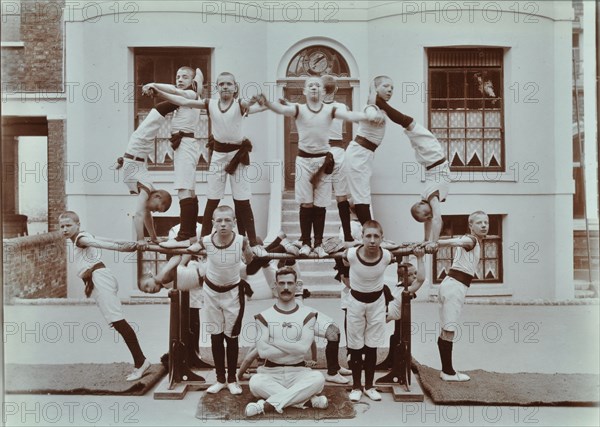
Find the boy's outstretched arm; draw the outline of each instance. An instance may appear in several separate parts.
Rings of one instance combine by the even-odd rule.
[[[263,94],[261,94],[258,101],[260,105],[264,105],[265,106],[272,111],[276,113],[281,114],[285,116],[292,117],[296,115],[297,111],[297,104],[292,103],[285,105],[278,103],[273,103],[268,100]]]
[[[134,252],[137,248],[137,242],[121,241],[117,241],[110,239],[96,236],[92,237],[82,236],[77,241],[77,247],[95,247],[100,249],[104,249],[122,252]]]
[[[154,226],[154,222],[151,213],[146,207],[146,203],[148,199],[148,195],[145,191],[141,190],[137,198],[136,212],[134,218],[134,226],[136,234],[136,238],[140,249],[144,250],[147,246],[144,236],[144,226],[148,231],[148,233],[152,242],[158,243],[158,238]]]
[[[153,89],[157,92],[164,92],[162,93],[177,95],[192,99],[196,99],[198,95],[195,91],[188,89],[179,89],[175,86],[171,84],[157,83],[149,83],[144,85],[142,90],[144,93],[148,93],[149,89]]]
[[[470,235],[467,235],[456,238],[442,239],[438,239],[437,245],[440,247],[461,247],[467,250],[471,250],[475,247],[476,243],[476,238]]]
[[[206,100],[202,99],[194,99],[170,93],[155,88],[155,91],[158,96],[173,104],[190,108],[207,109]]]
[[[429,203],[431,209],[432,217],[431,219],[425,222],[425,239],[429,242],[426,246],[426,249],[431,250],[435,245],[438,242],[442,227],[443,224],[441,212],[441,205],[438,197],[435,196],[430,198]]]

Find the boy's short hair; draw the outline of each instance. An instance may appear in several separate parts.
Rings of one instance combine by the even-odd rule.
[[[235,214],[233,208],[227,205],[221,205],[216,208],[215,209],[213,213],[213,219],[216,212],[226,212],[229,214],[235,219]]]
[[[163,189],[158,189],[150,192],[149,197],[150,198],[156,194],[160,195],[161,201],[162,199],[165,203],[165,211],[169,209],[172,203],[172,197],[169,192]]]
[[[321,78],[323,82],[325,92],[327,95],[334,94],[337,90],[338,89],[337,85],[336,80],[333,76],[329,75],[322,75]]]
[[[79,216],[73,211],[66,211],[62,213],[61,213],[58,218],[59,221],[66,218],[71,219],[73,222],[78,223],[80,222]]]
[[[389,76],[385,75],[381,75],[374,78],[374,82],[376,87],[380,85],[382,81],[386,79],[391,80],[392,80]]]
[[[412,205],[411,208],[411,214],[414,219],[419,222],[425,222],[421,216],[419,214],[419,207],[423,205],[429,205],[429,203],[428,202],[424,200],[420,200]]]
[[[382,235],[383,235],[383,229],[381,225],[378,221],[374,220],[368,220],[362,225],[363,235],[365,230],[368,228],[377,228]]]
[[[489,216],[483,211],[479,210],[470,214],[468,219],[468,223],[471,224],[476,216],[483,215],[487,217]]]
[[[324,83],[324,79],[320,76],[309,76],[305,81],[304,87],[306,88],[308,84],[309,81],[314,80],[319,80],[323,85]]]
[[[280,268],[276,271],[276,275],[275,276],[277,282],[279,276],[283,275],[287,275],[290,274],[294,276],[294,280],[296,281],[298,280],[297,273],[295,269],[289,266],[285,266],[285,267]]]
[[[192,67],[188,66],[182,66],[178,68],[178,71],[181,70],[189,71],[194,79],[196,72]]]
[[[230,72],[224,71],[225,72],[221,72],[217,77],[217,84],[220,77],[227,76],[232,78],[235,84],[236,90],[234,94],[234,98],[236,98],[239,94],[239,86],[234,75]]]
[[[416,268],[415,265],[409,262],[403,262],[399,264],[398,263],[397,270],[400,270],[401,267],[411,268]]]

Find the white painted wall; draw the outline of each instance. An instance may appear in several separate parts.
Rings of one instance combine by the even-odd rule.
[[[470,289],[472,294],[507,294],[519,298],[570,298],[573,294],[572,278],[571,147],[571,64],[571,20],[570,2],[482,2],[480,8],[461,12],[460,20],[452,9],[440,10],[438,16],[423,11],[442,7],[440,2],[372,2],[340,2],[336,23],[311,22],[310,17],[295,23],[279,19],[254,22],[242,19],[235,23],[233,15],[200,13],[207,3],[172,5],[173,13],[155,11],[166,6],[160,2],[141,2],[136,23],[115,22],[112,15],[103,16],[95,22],[70,21],[66,27],[66,68],[73,98],[67,100],[67,161],[73,162],[74,180],[67,183],[68,207],[80,212],[85,229],[109,237],[131,238],[131,218],[134,202],[109,168],[124,149],[133,127],[133,104],[126,102],[123,89],[115,101],[115,87],[124,88],[133,78],[132,47],[186,46],[214,48],[211,75],[227,70],[233,72],[248,96],[259,86],[272,91],[294,53],[310,43],[326,44],[344,53],[361,85],[355,92],[355,108],[362,106],[367,97],[369,80],[377,74],[388,74],[395,80],[396,92],[390,103],[426,125],[427,109],[423,84],[427,78],[426,47],[466,45],[499,46],[506,49],[504,73],[506,173],[497,175],[465,174],[451,188],[451,194],[444,206],[444,214],[466,214],[477,209],[504,216],[504,284]],[[408,208],[417,198],[424,184],[417,175],[401,176],[401,171],[414,162],[413,152],[401,129],[390,122],[383,145],[376,154],[373,184],[375,214],[383,222],[387,236],[397,241],[419,239],[423,231],[409,216]],[[283,159],[283,118],[267,112],[248,119],[245,132],[254,143],[252,160],[258,164]],[[265,168],[261,180],[253,185],[253,206],[259,235],[266,234],[269,181]],[[135,288],[135,265],[107,259],[107,263],[122,281],[122,296]],[[514,262],[514,254],[508,248],[514,244],[523,245],[529,242],[539,245],[538,263]],[[156,173],[156,182],[172,191],[171,173]],[[528,83],[538,90],[524,103]],[[204,194],[207,186],[199,176],[197,194]],[[177,198],[167,215],[178,215]],[[491,9],[490,3],[505,8],[498,13]],[[536,4],[539,10],[523,9],[526,4]],[[70,279],[69,295],[75,291]],[[201,196],[201,211],[206,200]]]

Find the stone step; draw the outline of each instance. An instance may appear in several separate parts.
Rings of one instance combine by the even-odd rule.
[[[287,234],[291,234],[300,233],[300,224],[296,221],[282,221],[282,230]],[[340,224],[336,224],[335,222],[326,222],[324,230],[325,233],[333,233],[331,234],[339,233]]]
[[[334,272],[333,268],[335,264],[334,260],[328,259],[311,260],[307,259],[306,260],[298,259],[299,268],[302,275],[305,272],[320,272],[334,275]]]
[[[596,293],[595,291],[591,290],[576,290],[575,293],[575,298],[579,299],[588,298],[597,298]]]
[[[590,282],[586,280],[575,280],[574,283],[575,290],[590,290]]]
[[[297,241],[300,237],[300,231],[298,230],[293,230],[289,231],[284,229],[287,235],[288,240],[292,241],[293,242]],[[325,231],[324,234],[324,239],[326,239],[332,237],[339,237],[339,232],[329,232]]]
[[[310,306],[310,298],[340,298],[341,290],[341,285],[337,284],[339,285],[321,284],[304,285],[305,288],[311,292],[311,297],[307,300],[306,304]]]
[[[290,199],[283,199],[282,202],[282,210],[292,210],[298,212],[300,204],[295,201],[296,200]],[[337,211],[337,203],[334,199],[329,203],[328,210],[333,210]]]

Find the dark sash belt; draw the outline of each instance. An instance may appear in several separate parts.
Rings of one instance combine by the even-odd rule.
[[[384,293],[384,290],[382,289],[378,291],[365,293],[357,291],[358,290],[351,289],[350,294],[357,300],[364,303],[372,303],[378,300],[380,296]]]
[[[264,366],[265,367],[271,368],[276,367],[304,367],[305,363],[304,362],[300,362],[295,364],[281,364],[267,360],[266,359]]]
[[[189,132],[179,131],[179,132],[172,134],[170,140],[171,145],[174,150],[176,150],[179,146],[181,144],[181,140],[185,137],[187,137],[194,138],[195,136],[193,132]]]
[[[94,271],[107,267],[101,262],[96,264],[84,271],[83,275],[81,277],[85,285],[85,294],[88,299],[91,295],[95,286],[92,279],[92,275]]]
[[[303,150],[299,149],[297,155],[297,156],[305,158],[315,158],[327,156],[328,152],[314,153],[310,153],[306,152]]]
[[[123,167],[124,163],[124,158],[130,159],[139,162],[145,162],[145,159],[143,158],[138,157],[134,156],[133,155],[128,153],[124,153],[123,157],[118,157],[117,160],[117,166],[116,168],[117,170]]]
[[[244,313],[245,305],[245,295],[252,296],[254,292],[250,286],[245,280],[241,280],[236,284],[224,286],[218,286],[213,283],[206,277],[204,277],[204,282],[208,287],[214,291],[219,293],[223,293],[231,290],[239,286],[239,296],[240,310],[237,317],[232,330],[232,337],[237,337],[241,330],[242,321]]]
[[[324,174],[330,175],[334,171],[335,163],[333,155],[331,152],[326,152],[325,159],[323,163],[319,168],[313,175],[310,180],[311,184],[316,187]]]
[[[449,276],[460,282],[466,286],[469,287],[473,278],[471,275],[461,271],[454,269],[450,269],[448,275]]]
[[[441,159],[426,167],[426,170],[430,170],[437,166],[441,165],[442,164],[448,160],[445,157],[441,158]]]
[[[343,140],[331,139],[329,141],[330,146],[333,147],[337,147],[345,149],[345,148]]]
[[[379,147],[374,143],[363,137],[359,135],[357,135],[354,139],[355,142],[365,148],[373,152]]]

